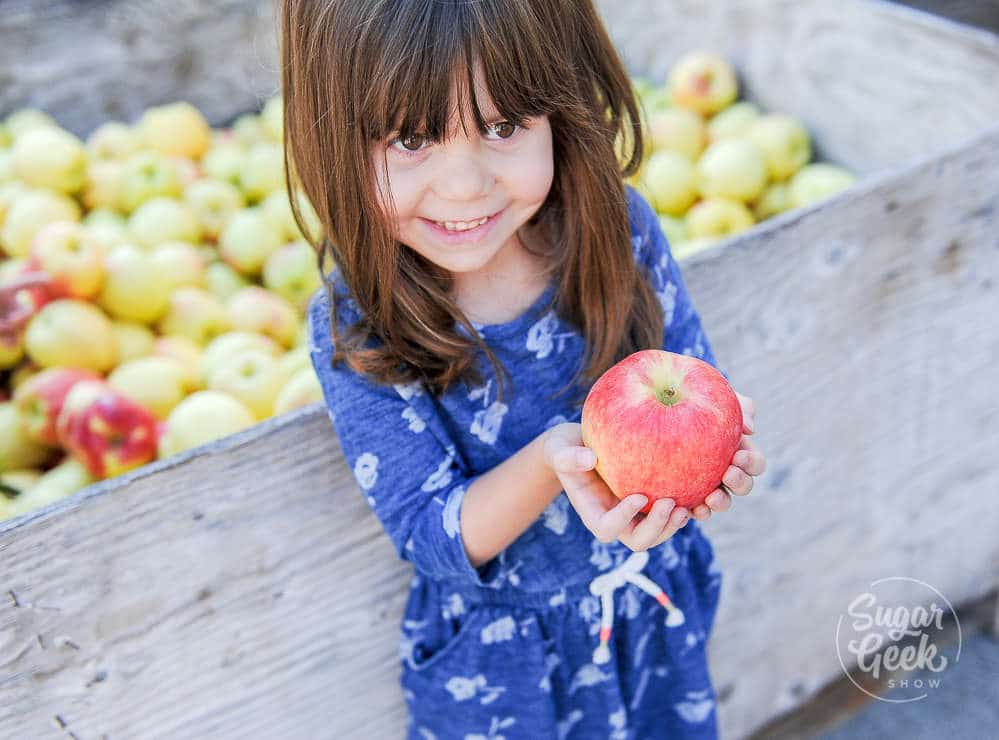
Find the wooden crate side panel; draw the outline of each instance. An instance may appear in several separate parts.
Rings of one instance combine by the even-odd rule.
[[[16,0],[5,3],[0,23],[0,118],[24,106],[42,108],[78,136],[85,136],[106,120],[135,121],[147,107],[186,99],[200,109],[214,126],[224,123],[243,112],[260,109],[268,97],[279,92],[276,31],[272,0],[174,0],[73,2],[69,0]]]
[[[999,397],[993,380],[999,337],[999,127],[935,162],[877,179],[805,213],[785,215],[755,233],[690,259],[684,270],[722,367],[730,373],[734,388],[753,397],[759,407],[757,443],[768,452],[768,468],[751,496],[705,524],[724,572],[722,601],[709,654],[722,705],[723,736],[740,737],[779,713],[792,710],[824,684],[843,675],[834,647],[835,625],[849,603],[879,577],[904,576],[931,583],[956,605],[979,599],[996,587],[999,576],[999,509],[985,500],[999,485],[993,451],[999,447]]]
[[[4,585],[0,619],[0,736],[153,737],[402,737],[405,717],[396,680],[398,629],[411,570],[399,561],[352,479],[323,407],[315,406],[264,423],[243,433],[150,466],[154,473],[103,482],[97,492],[38,513],[27,523],[6,522],[0,533],[0,582]]]
[[[815,135],[819,156],[865,174],[921,160],[982,132],[999,119],[999,97],[993,93],[999,73],[999,37],[878,0],[735,0],[707,3],[697,0],[632,0],[626,3],[598,0],[612,35],[631,72],[663,81],[678,56],[695,49],[716,50],[737,65],[744,96],[765,108],[798,115]]]

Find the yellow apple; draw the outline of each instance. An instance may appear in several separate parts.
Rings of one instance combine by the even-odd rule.
[[[856,181],[856,176],[844,168],[826,163],[814,163],[805,166],[792,177],[789,184],[791,205],[796,208],[807,205],[830,196],[853,185]]]
[[[272,142],[253,144],[244,155],[239,174],[239,185],[249,203],[256,203],[262,200],[270,193],[285,186],[284,161],[284,152],[282,146]]]
[[[183,182],[176,164],[167,157],[153,151],[140,151],[130,156],[125,160],[122,168],[119,193],[120,197],[119,208],[129,214],[146,201],[156,197],[179,197],[183,190]]]
[[[683,55],[671,68],[668,75],[668,87],[671,98],[675,105],[693,110],[704,115],[711,115],[725,108],[738,97],[738,83],[735,71],[729,62],[717,54],[695,51]]]
[[[245,350],[251,350],[262,351],[276,358],[282,353],[282,347],[272,338],[256,332],[237,330],[233,330],[220,335],[211,340],[202,351],[199,366],[200,380],[203,385],[208,385],[213,372],[229,358]]]
[[[96,481],[83,464],[68,454],[61,463],[44,473],[35,484],[25,490],[15,498],[10,507],[10,516],[19,516],[67,497]]]
[[[321,386],[312,366],[300,369],[293,374],[275,399],[273,412],[275,416],[315,403],[325,402]]]
[[[29,131],[46,127],[59,128],[58,123],[48,114],[38,109],[30,108],[24,108],[11,113],[4,122],[8,132],[15,142],[20,136]]]
[[[180,101],[147,109],[138,123],[138,128],[145,147],[166,155],[180,156],[198,160],[208,148],[211,140],[210,126],[200,111],[188,102]]]
[[[200,251],[192,244],[182,241],[171,241],[157,245],[151,253],[151,259],[170,286],[170,290],[182,286],[203,287],[206,267],[204,258]]]
[[[207,381],[208,389],[224,392],[239,400],[251,410],[257,420],[264,420],[272,415],[276,397],[287,382],[289,378],[279,362],[271,353],[257,349],[245,349],[237,353],[221,358],[219,364],[212,371]]]
[[[762,116],[749,127],[747,135],[759,148],[764,156],[770,178],[776,181],[786,180],[808,162],[812,156],[811,138],[807,129],[801,121],[790,115],[779,113],[771,113]]]
[[[246,148],[237,141],[228,140],[214,143],[201,160],[201,168],[207,178],[228,183],[236,187],[240,186],[240,175],[246,155]]]
[[[149,327],[141,323],[122,320],[112,320],[112,328],[115,335],[118,351],[118,362],[122,363],[148,355],[152,352],[155,339],[155,335]]]
[[[81,141],[69,132],[57,127],[46,126],[27,131],[16,138],[11,154],[11,165],[14,175],[29,186],[49,189],[68,194],[74,194],[82,188],[85,182],[87,163],[86,151]]]
[[[6,214],[0,234],[0,245],[9,256],[24,257],[29,254],[32,241],[39,230],[45,225],[54,221],[80,221],[81,209],[76,201],[64,194],[42,189],[31,189],[15,197]]]
[[[233,328],[264,334],[274,339],[282,345],[289,348],[293,346],[301,321],[295,308],[286,300],[260,286],[250,285],[239,290],[231,297],[226,305],[230,323]]]
[[[246,205],[241,191],[233,183],[206,177],[195,181],[186,187],[184,193],[184,201],[199,219],[204,235],[210,239],[217,239],[232,216]]]
[[[747,230],[754,225],[754,218],[746,205],[739,201],[716,197],[711,197],[698,202],[686,215],[686,222],[688,233],[691,239],[706,237],[726,237]]]
[[[31,251],[33,264],[50,275],[57,290],[75,298],[91,298],[100,290],[104,277],[105,246],[82,224],[72,221],[56,221],[46,225],[36,234]]]
[[[170,358],[177,361],[184,369],[185,390],[189,392],[203,388],[200,376],[200,361],[202,350],[200,346],[192,340],[185,337],[174,335],[167,335],[155,339],[151,354],[155,356]]]
[[[106,160],[122,160],[141,149],[141,137],[130,125],[117,121],[108,121],[97,127],[86,139],[85,146],[91,159],[91,168],[97,161]]]
[[[698,176],[696,167],[685,155],[669,150],[661,150],[655,152],[650,156],[643,169],[642,181],[647,191],[651,196],[651,204],[657,212],[673,215],[681,215],[698,199]]]
[[[264,214],[260,208],[252,207],[235,213],[226,225],[219,238],[219,253],[225,262],[243,274],[252,277],[259,276],[268,257],[283,244],[281,231]]]
[[[698,177],[698,186],[701,194],[706,197],[719,197],[746,202],[753,200],[761,194],[767,183],[767,169],[764,156],[757,146],[747,139],[721,139],[711,144],[697,163]]]
[[[85,183],[81,197],[84,206],[90,210],[101,208],[116,208],[121,200],[121,184],[124,165],[120,160],[98,160],[90,162],[86,174]]]
[[[768,186],[753,206],[754,215],[758,221],[766,219],[791,209],[790,188],[786,182],[776,182]]]
[[[197,243],[201,241],[202,234],[200,222],[194,210],[181,200],[165,197],[155,197],[145,202],[132,213],[128,221],[128,229],[133,239],[139,246],[150,248],[165,242],[182,241]]]
[[[240,289],[250,284],[249,280],[227,264],[217,260],[207,265],[205,277],[205,288],[225,302]]]
[[[301,344],[296,344],[292,349],[284,353],[278,360],[290,378],[293,375],[299,370],[303,368],[311,368],[311,355],[308,347]]]
[[[187,395],[186,369],[178,360],[161,356],[145,356],[120,364],[107,378],[108,384],[151,412],[160,420],[165,420],[174,407]]]
[[[54,300],[46,304],[29,320],[25,332],[25,351],[33,362],[44,368],[60,366],[73,367],[103,373],[111,369],[118,362],[117,343],[110,319],[97,307],[87,301],[67,298]]]
[[[170,282],[160,271],[151,254],[134,245],[126,244],[116,247],[105,259],[105,281],[96,300],[112,317],[149,324],[158,321],[167,311],[172,288]]]
[[[158,456],[161,459],[188,449],[199,446],[235,433],[254,425],[256,421],[252,411],[239,401],[226,393],[212,390],[202,390],[189,395],[175,407],[165,422],[159,441]]]
[[[215,295],[202,288],[184,286],[174,290],[169,298],[168,309],[158,324],[159,334],[183,336],[203,347],[215,337],[235,328],[230,319],[230,314],[225,303]]]
[[[707,130],[709,141],[713,142],[721,139],[745,136],[749,128],[762,114],[761,109],[754,103],[747,101],[741,101],[733,104],[715,114],[707,123]]]
[[[670,108],[656,113],[650,116],[648,127],[650,142],[654,150],[666,149],[681,153],[693,162],[700,156],[707,144],[707,132],[704,120],[700,114],[685,108]]]
[[[316,254],[310,245],[304,241],[298,240],[285,245],[274,252],[268,258],[263,269],[263,283],[266,288],[282,297],[304,314],[311,296],[323,282],[316,264]]]

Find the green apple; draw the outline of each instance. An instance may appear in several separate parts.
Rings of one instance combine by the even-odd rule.
[[[14,175],[30,186],[49,189],[73,195],[82,188],[85,182],[87,166],[86,151],[81,141],[69,132],[57,127],[47,126],[26,131],[15,140],[11,153],[11,167]]]
[[[81,209],[77,202],[65,194],[43,189],[31,189],[15,196],[7,211],[0,233],[0,245],[9,256],[23,257],[29,254],[32,241],[39,230],[48,223],[61,220],[80,221]]]
[[[141,137],[132,127],[127,124],[117,121],[109,121],[100,125],[87,137],[85,145],[93,166],[95,161],[122,160],[140,150],[141,146]]]
[[[236,327],[230,322],[230,314],[225,303],[215,295],[202,288],[184,286],[174,290],[169,298],[169,305],[166,313],[157,325],[160,334],[184,336],[200,346],[204,346],[214,338]]]
[[[154,248],[151,254],[152,261],[169,285],[171,290],[181,286],[204,287],[206,266],[204,258],[199,250],[193,245],[187,242],[179,241],[174,241],[161,244]]]
[[[707,130],[703,119],[700,114],[685,108],[672,108],[656,112],[650,116],[648,124],[650,143],[654,150],[666,149],[681,153],[693,162],[697,160],[707,145]]]
[[[201,158],[210,145],[211,137],[210,126],[200,111],[188,102],[181,101],[149,108],[142,115],[137,127],[145,147],[165,155],[185,157],[196,160]]]
[[[98,307],[84,300],[72,299],[56,299],[46,304],[29,320],[25,332],[25,350],[32,361],[43,368],[65,366],[105,373],[118,362],[117,344],[111,321]]]
[[[315,251],[307,242],[299,240],[282,246],[268,257],[263,269],[263,283],[266,288],[282,297],[295,307],[304,315],[312,294],[322,283]]]
[[[239,185],[248,202],[256,203],[262,200],[273,191],[285,186],[284,159],[284,150],[279,144],[269,142],[252,145],[245,154],[239,174]]]
[[[83,465],[84,464],[67,454],[63,461],[43,474],[35,484],[20,493],[9,506],[10,517],[19,516],[44,507],[54,502],[65,498],[97,481]]]
[[[227,264],[217,260],[207,265],[204,283],[206,288],[225,302],[240,289],[250,284],[249,280]]]
[[[152,258],[152,254],[141,248],[130,244],[122,244],[105,257],[105,280],[96,302],[113,317],[148,324],[158,321],[167,312],[172,288],[170,281],[161,273],[161,269]]]
[[[238,116],[232,127],[232,132],[239,143],[247,147],[262,142],[271,140],[269,135],[265,128],[260,116],[252,113],[249,113]]]
[[[324,402],[323,391],[314,369],[310,367],[302,368],[295,372],[281,390],[274,401],[273,415],[277,416],[311,404]]]
[[[146,248],[151,248],[166,242],[179,241],[194,243],[200,242],[202,237],[201,224],[194,210],[183,201],[167,197],[155,197],[141,204],[131,215],[128,222],[128,229],[135,243]]]
[[[224,228],[219,238],[219,253],[223,260],[242,274],[252,277],[259,276],[268,257],[282,245],[282,233],[267,217],[261,209],[253,207],[235,213]]]
[[[81,199],[85,207],[89,210],[100,208],[116,209],[121,201],[121,187],[124,164],[118,160],[95,160],[90,163],[87,169],[84,187],[81,195]]]
[[[763,154],[755,144],[749,140],[736,138],[720,140],[711,144],[697,163],[699,192],[706,198],[719,197],[746,202],[754,200],[761,194],[767,183],[767,168]]]
[[[713,142],[721,139],[745,136],[749,128],[762,114],[761,109],[754,103],[747,101],[739,101],[716,113],[707,123],[707,130],[709,141]]]
[[[24,108],[11,113],[5,120],[5,126],[9,134],[15,142],[20,136],[29,131],[47,127],[59,128],[58,123],[48,114],[41,110],[30,108]]]
[[[199,382],[206,386],[210,383],[213,372],[224,363],[226,359],[246,350],[263,351],[276,359],[282,352],[282,347],[271,337],[255,332],[240,330],[232,330],[217,336],[209,342],[201,353],[199,365]]]
[[[184,201],[195,214],[200,222],[204,236],[209,239],[216,240],[233,215],[245,206],[245,200],[240,190],[230,182],[205,177],[189,184],[184,191]]]
[[[131,213],[143,203],[155,197],[178,197],[182,194],[183,188],[181,175],[174,161],[158,153],[150,151],[142,151],[128,157],[125,161],[121,174],[119,207],[127,213]]]
[[[683,260],[692,255],[705,250],[717,243],[720,239],[717,237],[699,237],[692,239],[688,239],[678,243],[674,248],[671,244],[671,253],[676,260]]]
[[[769,185],[753,206],[754,214],[758,222],[791,209],[790,188],[786,182],[777,182]]]
[[[814,163],[805,166],[792,177],[789,184],[791,207],[801,207],[823,199],[852,186],[856,181],[856,176],[844,168],[826,163]]]
[[[277,295],[257,285],[251,285],[241,289],[230,298],[226,306],[231,326],[237,329],[265,334],[288,348],[293,347],[301,320],[297,311],[289,302]]]
[[[283,144],[283,118],[284,114],[283,101],[282,97],[279,95],[270,98],[265,105],[260,115],[260,119],[264,131],[270,139],[274,142]]]
[[[103,243],[92,235],[87,227],[80,223],[72,221],[56,221],[48,224],[38,231],[33,242],[31,256],[33,265],[49,274],[57,291],[69,297],[82,298],[91,298],[100,290],[104,277],[104,262],[106,249]]]
[[[685,241],[688,237],[687,229],[685,221],[680,217],[676,217],[663,214],[658,217],[661,228],[670,246],[678,242]]]
[[[657,212],[673,215],[682,215],[698,198],[698,176],[696,167],[685,155],[669,150],[659,150],[651,155],[643,168],[642,181],[651,197],[651,204]]]
[[[122,363],[151,354],[156,336],[149,327],[141,323],[118,319],[112,321],[112,328],[115,335],[118,352],[118,362]]]
[[[165,422],[159,439],[158,454],[159,459],[199,446],[230,435],[252,426],[257,422],[252,411],[244,404],[228,394],[212,390],[202,390],[189,395],[175,407]]]
[[[736,100],[738,93],[738,83],[735,71],[729,62],[717,54],[695,51],[684,55],[674,63],[668,74],[668,87],[671,99],[675,105],[693,110],[703,115],[711,115],[723,109]]]
[[[155,339],[151,354],[155,356],[167,357],[178,362],[184,369],[185,390],[189,392],[203,388],[200,376],[200,361],[202,353],[201,347],[194,341],[185,337],[177,335],[166,335]]]
[[[211,374],[207,381],[209,389],[224,392],[239,400],[251,410],[257,420],[264,420],[273,414],[275,400],[289,378],[276,358],[268,352],[254,349],[246,349],[233,355],[225,356]]]
[[[753,216],[745,204],[739,201],[717,197],[713,197],[702,200],[690,209],[686,216],[688,233],[691,239],[706,237],[726,237],[747,230],[754,225]]]
[[[775,181],[782,181],[788,179],[811,159],[812,153],[811,139],[808,131],[801,121],[790,115],[779,113],[771,113],[762,116],[749,127],[747,136],[757,145],[764,155],[770,178]]]
[[[144,356],[122,363],[110,373],[107,379],[108,384],[132,400],[150,411],[157,419],[165,420],[169,414],[186,396],[186,369],[180,362],[171,358],[159,356]]]
[[[213,144],[201,160],[201,168],[205,176],[214,180],[225,182],[237,187],[240,185],[240,175],[247,155],[245,146],[235,141],[220,141]]]

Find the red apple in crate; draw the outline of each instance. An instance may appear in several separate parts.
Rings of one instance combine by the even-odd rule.
[[[694,357],[653,349],[635,352],[606,371],[592,386],[583,405],[581,424],[582,441],[597,454],[596,471],[620,500],[634,493],[642,493],[650,499],[641,512],[647,513],[658,498],[673,498],[677,505],[692,510],[718,487],[741,441],[743,419],[739,399],[723,375],[707,362]]]
[[[19,385],[14,392],[13,399],[20,413],[26,434],[32,439],[50,446],[60,445],[56,430],[56,423],[66,398],[73,385],[82,380],[100,380],[101,376],[88,370],[66,367],[53,367],[41,371],[32,376]]]
[[[103,381],[84,380],[75,384],[67,396],[57,422],[57,434],[62,445],[98,479],[110,478],[146,464],[156,458],[158,439],[157,419],[150,411],[132,401]]]

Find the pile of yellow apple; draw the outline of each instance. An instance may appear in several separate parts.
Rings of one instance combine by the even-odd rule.
[[[780,213],[818,201],[850,186],[857,179],[851,172],[830,163],[811,163],[813,151],[810,133],[800,120],[784,113],[763,111],[752,102],[738,100],[739,87],[735,69],[724,57],[704,50],[684,54],[670,69],[664,86],[657,86],[642,77],[632,79],[643,110],[643,132],[647,142],[640,171],[628,180],[655,208],[674,255],[680,257],[695,253],[724,238],[746,230],[756,223]],[[623,158],[625,139],[618,139],[618,154]]]
[[[321,284],[314,253],[295,223],[286,190],[282,141],[282,100],[275,96],[259,112],[242,115],[232,126],[212,129],[197,108],[183,102],[149,108],[134,123],[106,122],[82,141],[42,111],[24,108],[0,122],[0,519],[24,513],[100,480],[241,430],[271,416],[323,399],[308,354],[305,317],[308,300]],[[310,230],[320,228],[307,200],[296,192]],[[10,318],[20,313],[22,320],[12,329]]]

